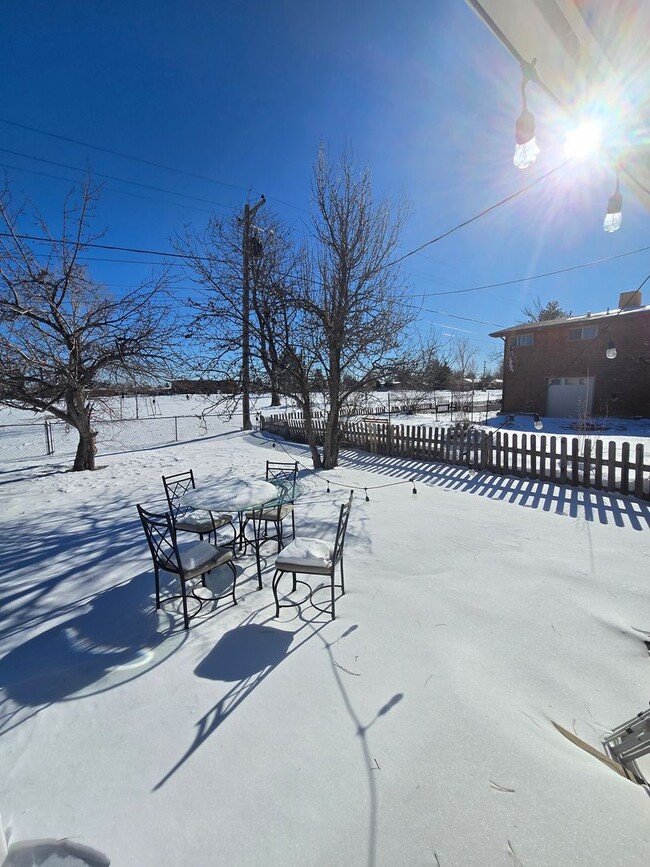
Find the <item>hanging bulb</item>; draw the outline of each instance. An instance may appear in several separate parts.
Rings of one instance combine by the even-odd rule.
[[[517,168],[524,169],[529,167],[534,164],[540,152],[540,149],[535,138],[535,123],[534,116],[531,112],[524,110],[517,119],[515,130],[516,145],[513,160],[514,164]]]
[[[327,482],[327,493],[330,493],[330,483],[328,479]]]
[[[619,191],[619,170],[617,170],[616,189],[613,195],[609,198],[607,212],[603,221],[603,230],[609,233],[617,231],[620,227],[622,223],[622,196]]]
[[[411,481],[413,485],[412,492],[413,495],[417,495],[417,489],[415,483],[415,479],[411,480]]]
[[[534,422],[534,426],[536,430],[542,430],[543,428],[543,423],[541,417],[536,412],[533,417]]]
[[[622,223],[622,215],[621,211],[622,205],[622,195],[617,192],[612,195],[609,200],[607,212],[603,221],[603,230],[610,233],[618,230]]]
[[[605,355],[608,359],[612,359],[616,358],[617,354],[617,350],[615,346],[614,342],[611,338],[608,342]]]
[[[365,501],[367,502],[371,501],[370,500],[368,493],[367,488],[364,488],[365,494]]]
[[[529,64],[522,64],[522,78],[521,85],[522,111],[516,121],[515,132],[516,145],[513,160],[514,164],[517,168],[524,169],[534,164],[540,151],[535,138],[535,117],[528,109],[525,90],[528,82],[536,77],[535,68],[536,58]]]

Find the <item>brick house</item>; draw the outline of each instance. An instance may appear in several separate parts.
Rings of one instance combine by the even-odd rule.
[[[600,416],[627,417],[650,417],[650,305],[642,306],[641,291],[621,293],[617,309],[554,320],[522,324],[491,333],[491,337],[500,337],[504,340],[503,411],[511,413],[526,412],[555,417]]]

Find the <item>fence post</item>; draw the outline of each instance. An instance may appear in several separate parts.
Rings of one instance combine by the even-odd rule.
[[[178,442],[178,417],[176,416],[174,417],[175,425],[175,441]]]
[[[44,423],[45,429],[46,449],[46,453],[48,456],[54,453],[53,434],[51,429],[50,422],[46,420]]]

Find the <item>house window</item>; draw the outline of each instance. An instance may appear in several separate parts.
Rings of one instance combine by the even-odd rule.
[[[525,334],[511,337],[510,347],[532,346],[533,344],[533,334]]]
[[[592,339],[596,337],[598,333],[598,326],[586,326],[582,327],[569,329],[568,338],[571,341],[575,341]]]

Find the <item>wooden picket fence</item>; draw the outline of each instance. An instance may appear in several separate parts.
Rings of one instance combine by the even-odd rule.
[[[424,461],[437,461],[496,473],[633,495],[643,499],[650,499],[650,464],[646,463],[643,444],[633,447],[629,444],[581,437],[567,437],[483,430],[473,428],[390,425],[384,420],[364,420],[341,423],[341,444],[361,449],[374,454]],[[301,412],[260,418],[261,429],[295,442],[306,442],[304,423]],[[318,442],[322,443],[325,424],[322,414],[313,420]]]

